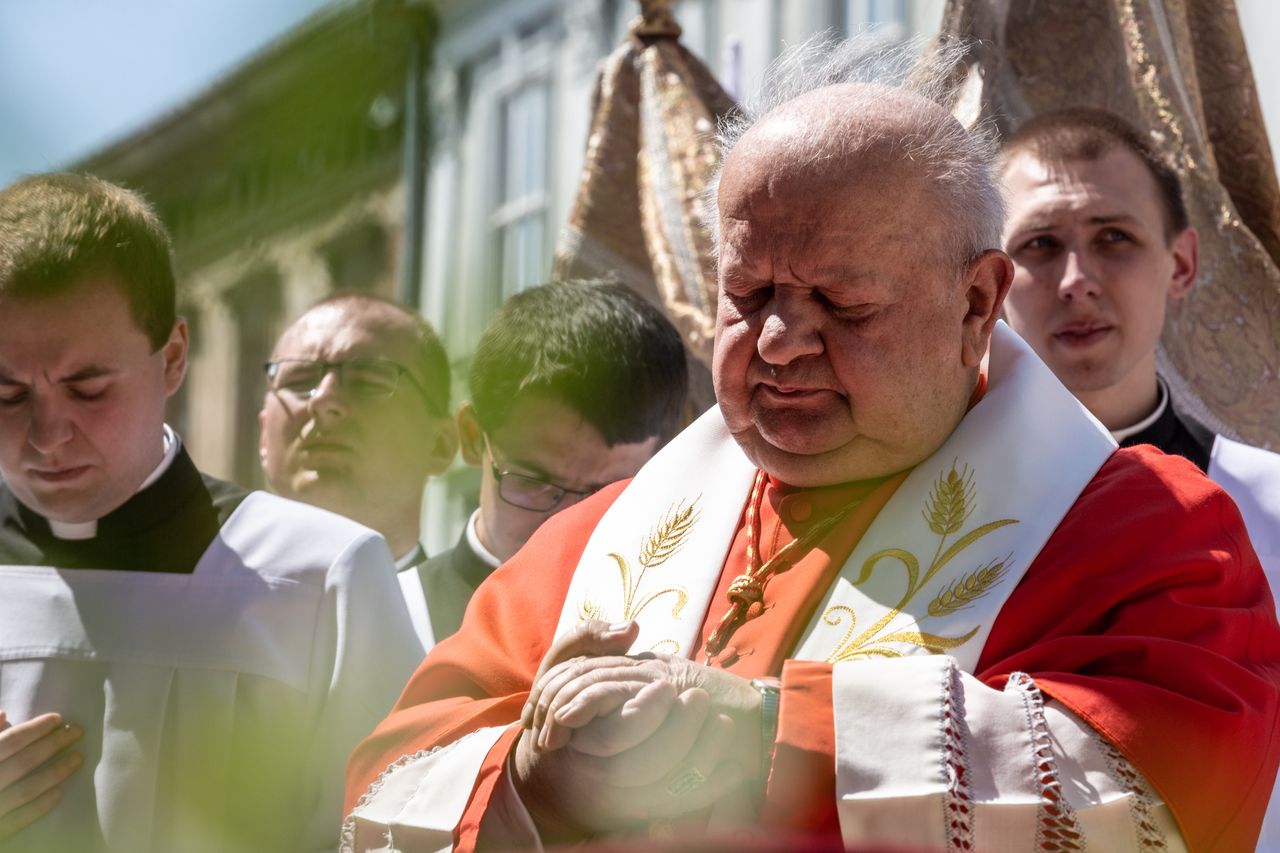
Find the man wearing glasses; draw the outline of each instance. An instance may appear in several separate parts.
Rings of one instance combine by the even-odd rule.
[[[365,294],[342,294],[321,302],[302,315],[282,335],[266,368],[266,393],[260,417],[260,457],[266,479],[275,493],[339,513],[382,533],[396,559],[407,604],[421,640],[430,647],[435,633],[414,568],[427,559],[419,543],[423,487],[428,477],[443,472],[455,458],[456,438],[449,406],[450,384],[448,359],[436,333],[421,316],[391,301]]]
[[[586,282],[553,282],[521,292],[507,301],[480,339],[469,372],[470,401],[461,405],[456,419],[464,461],[481,469],[480,502],[456,547],[427,561],[420,570],[437,642],[458,629],[468,600],[484,578],[516,552],[546,519],[612,482],[631,477],[678,428],[687,388],[687,365],[678,332],[659,311],[622,285]]]

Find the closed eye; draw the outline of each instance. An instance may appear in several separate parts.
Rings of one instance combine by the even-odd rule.
[[[28,394],[28,390],[25,386],[17,385],[0,385],[0,406],[15,406],[23,402],[26,398]]]
[[[772,285],[767,285],[736,292],[732,289],[726,289],[726,294],[735,307],[741,311],[753,311],[765,305],[772,296],[773,290]]]
[[[94,380],[71,383],[67,385],[67,392],[73,399],[86,402],[100,399],[105,395],[109,387],[109,382]]]

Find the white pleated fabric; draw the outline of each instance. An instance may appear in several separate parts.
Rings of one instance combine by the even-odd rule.
[[[0,565],[0,705],[15,722],[52,710],[86,729],[79,746],[86,764],[69,782],[55,814],[22,831],[0,850],[232,853],[236,851],[333,850],[339,830],[345,756],[382,719],[422,656],[383,540],[362,526],[323,511],[257,492],[239,506],[190,575]]]
[[[1014,674],[1004,691],[994,690],[958,668],[951,657],[936,655],[839,663],[833,669],[838,807],[843,837],[849,845],[899,844],[946,850],[1139,851],[1187,849],[1167,807],[1117,751],[1057,702],[1045,701],[1029,676]]]

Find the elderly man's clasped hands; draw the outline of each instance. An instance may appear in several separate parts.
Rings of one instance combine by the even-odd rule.
[[[624,824],[645,825],[655,821],[672,820],[704,810],[747,781],[761,777],[760,693],[747,679],[682,658],[652,653],[626,655],[640,630],[637,623],[587,622],[555,641],[542,662],[521,717],[523,731],[513,759],[514,782],[544,841],[575,839]]]

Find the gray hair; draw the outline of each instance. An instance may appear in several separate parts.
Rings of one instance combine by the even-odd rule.
[[[719,239],[718,188],[724,165],[738,141],[768,113],[812,91],[839,84],[874,84],[896,88],[938,105],[947,105],[954,97],[954,71],[961,66],[970,46],[960,41],[915,39],[895,44],[864,36],[845,40],[823,33],[783,52],[767,69],[760,91],[719,123],[720,164],[705,190],[704,218],[718,253]],[[905,126],[912,130],[892,140],[901,158],[915,162],[935,186],[943,209],[955,226],[944,250],[961,267],[988,249],[1000,247],[1005,209],[997,163],[998,141],[994,126],[987,121],[967,130],[951,116],[923,104],[895,115],[894,129],[859,125],[861,144],[889,141]],[[786,147],[799,153],[812,151],[815,143],[831,145],[815,127],[788,140]]]

